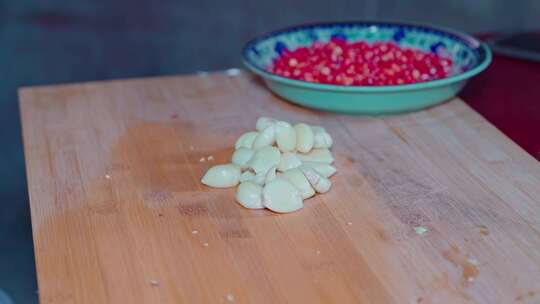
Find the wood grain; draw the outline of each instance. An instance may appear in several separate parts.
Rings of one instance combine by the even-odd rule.
[[[383,118],[370,118],[336,115],[303,109],[276,98],[249,75],[231,76],[218,74],[133,80],[21,89],[20,95],[32,220],[41,303],[472,303],[540,303],[540,169],[537,162],[458,99],[421,112]],[[249,211],[234,203],[234,190],[209,189],[198,182],[208,166],[229,161],[234,141],[241,133],[254,128],[256,117],[263,115],[322,125],[334,136],[337,173],[332,191],[306,201],[303,211],[279,216],[268,211]],[[200,162],[211,154],[215,160]]]

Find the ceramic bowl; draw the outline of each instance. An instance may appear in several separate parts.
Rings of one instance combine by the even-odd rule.
[[[384,22],[347,22],[343,23],[323,23],[295,26],[266,34],[249,41],[242,50],[243,61],[249,69],[263,78],[269,89],[285,99],[303,106],[322,110],[355,114],[383,114],[413,111],[437,104],[454,97],[464,86],[468,79],[486,69],[492,58],[491,52],[487,45],[468,35],[452,30],[425,25]],[[327,42],[333,37],[339,37],[350,42],[363,40],[369,43],[380,41],[392,41],[403,47],[417,49],[451,57],[453,61],[453,70],[448,77],[436,80],[402,85],[380,86],[345,86],[315,83],[283,77],[268,71],[274,61],[286,49],[293,50],[302,46],[308,46],[316,41]]]

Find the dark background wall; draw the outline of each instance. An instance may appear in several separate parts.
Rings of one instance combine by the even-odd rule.
[[[18,115],[16,88],[20,86],[193,72],[199,70],[213,70],[239,66],[239,51],[243,43],[258,33],[297,23],[328,20],[389,19],[432,23],[471,32],[525,29],[539,27],[540,0],[509,1],[505,0],[400,0],[337,0],[331,1],[309,0],[288,0],[259,1],[237,0],[220,1],[190,0],[185,1],[163,0],[0,0],[0,247],[0,288],[6,291],[19,303],[32,303],[36,301],[33,254]]]

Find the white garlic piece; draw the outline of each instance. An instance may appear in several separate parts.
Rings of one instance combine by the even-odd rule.
[[[329,191],[331,187],[331,181],[327,178],[323,176],[310,167],[302,165],[299,169],[300,169],[316,192],[321,193],[325,193]]]
[[[296,148],[299,152],[306,153],[310,151],[313,147],[314,139],[313,131],[312,131],[311,127],[306,124],[302,123],[298,123],[294,127],[296,134]]]
[[[239,137],[235,144],[235,149],[239,149],[239,148],[243,147],[251,149],[254,141],[258,134],[258,132],[249,132],[245,133]]]
[[[312,128],[314,135],[314,139],[313,148],[329,148],[333,145],[333,141],[330,135],[321,127],[312,127]]]
[[[260,209],[264,208],[262,201],[262,190],[263,188],[259,185],[255,183],[250,181],[246,181],[241,183],[238,188],[236,194],[236,201],[246,208],[251,209]]]
[[[317,193],[327,193],[331,187],[331,182],[328,178],[336,173],[336,168],[332,165],[334,158],[329,149],[333,144],[332,138],[322,126],[310,126],[304,123],[299,123],[293,126],[287,122],[268,117],[260,117],[256,124],[257,132],[248,132],[239,137],[235,144],[235,150],[231,157],[231,164],[220,165],[210,168],[200,180],[204,184],[213,187],[224,188],[239,185],[236,192],[236,201],[246,208],[251,209],[267,208],[277,213],[286,213],[298,210],[303,207],[303,200],[312,197]]]
[[[272,146],[275,142],[275,128],[273,124],[272,124],[260,132],[256,138],[255,139],[253,143],[252,149],[256,150],[266,146]]]
[[[287,152],[294,151],[296,147],[296,132],[294,128],[287,122],[279,121],[274,124],[276,140],[279,150],[283,152]]]
[[[256,123],[256,130],[261,131],[262,131],[271,125],[274,124],[276,120],[272,118],[268,117],[259,117]]]
[[[254,180],[256,175],[253,172],[249,171],[245,171],[240,175],[239,180],[240,183],[248,181],[252,181]]]
[[[334,162],[334,158],[331,153],[328,149],[314,149],[309,152],[310,153],[304,154],[298,154],[298,157],[303,161],[320,162],[330,164]]]
[[[337,172],[337,169],[333,166],[327,163],[319,162],[304,161],[302,164],[309,167],[313,168],[316,171],[323,176],[328,178]]]
[[[234,152],[232,156],[232,163],[238,166],[242,169],[246,169],[247,168],[247,164],[248,162],[254,154],[254,150],[245,147],[241,147],[234,151]]]
[[[315,191],[309,182],[304,174],[301,170],[297,168],[293,168],[288,170],[283,173],[283,177],[290,181],[300,192],[302,198],[307,199],[315,195]]]
[[[201,180],[202,183],[211,187],[220,188],[224,188],[236,186],[238,184],[240,175],[240,169],[238,166],[231,164],[226,164],[224,165],[218,165],[210,168],[206,173]]]
[[[276,166],[272,166],[274,167],[270,168],[266,174],[265,178],[264,183],[267,184],[276,178]]]
[[[272,146],[266,146],[256,151],[248,163],[249,168],[253,169],[256,174],[265,174],[271,167],[279,165],[281,156],[281,154],[277,148]]]
[[[281,156],[280,162],[277,168],[279,171],[283,172],[290,169],[299,167],[302,163],[301,159],[300,159],[296,153],[285,152]]]
[[[263,205],[267,208],[275,212],[282,213],[286,213],[293,212],[302,208],[303,206],[303,201],[300,193],[294,185],[286,179],[281,177],[277,177],[263,188]]]

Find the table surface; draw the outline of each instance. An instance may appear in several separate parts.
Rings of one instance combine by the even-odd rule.
[[[539,303],[540,293],[540,164],[459,99],[418,113],[380,118],[353,117],[312,111],[287,103],[268,92],[256,78],[243,74],[236,76],[219,73],[207,75],[128,80],[21,89],[20,94],[24,141],[38,279],[41,303],[458,303]],[[234,189],[211,189],[200,185],[199,179],[209,166],[229,161],[234,141],[244,131],[253,129],[257,117],[262,115],[322,125],[334,136],[337,173],[330,193],[307,200],[303,210],[287,215],[277,215],[265,210],[246,210],[234,202]]]

